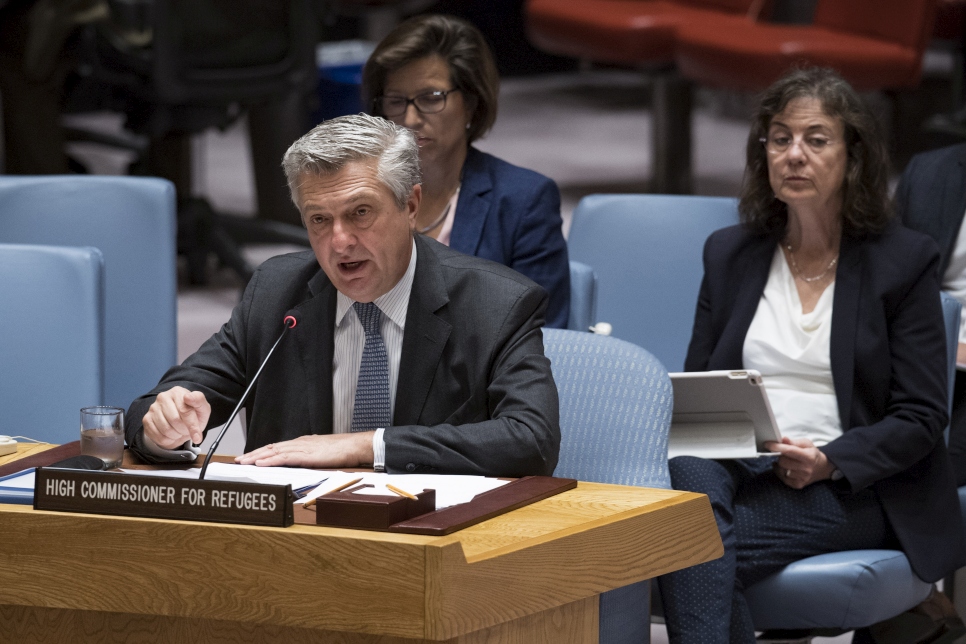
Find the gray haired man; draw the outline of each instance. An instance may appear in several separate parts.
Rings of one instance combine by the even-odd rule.
[[[333,119],[318,126],[291,146],[282,163],[313,250],[272,258],[257,271],[228,323],[180,366],[170,369],[156,388],[130,405],[126,438],[131,447],[149,461],[193,460],[206,429],[224,423],[282,329],[282,317],[294,310],[298,324],[275,350],[247,401],[247,453],[236,460],[241,463],[332,468],[366,466],[391,472],[433,472],[517,476],[553,473],[560,443],[557,393],[543,348],[541,328],[548,299],[542,288],[507,267],[461,254],[412,232],[421,194],[416,141],[410,131],[379,118],[359,115]]]

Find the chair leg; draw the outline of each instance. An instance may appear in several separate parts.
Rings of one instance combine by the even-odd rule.
[[[660,194],[690,194],[692,190],[691,132],[692,82],[683,78],[675,71],[657,73],[653,81],[652,104],[652,165],[653,169],[651,191]]]

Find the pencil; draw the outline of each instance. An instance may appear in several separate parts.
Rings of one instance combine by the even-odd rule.
[[[325,494],[329,494],[341,491],[358,483],[363,480],[361,477],[349,481],[325,493]],[[310,507],[316,504],[317,497],[307,501],[304,505],[304,507]]]
[[[414,500],[418,500],[418,498],[413,495],[390,484],[386,484],[386,488],[391,491],[401,496]]]

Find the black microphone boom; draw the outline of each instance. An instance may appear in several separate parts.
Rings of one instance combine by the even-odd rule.
[[[288,330],[296,326],[297,320],[293,311],[289,311],[283,319],[284,329],[268,353],[243,394],[229,418],[220,431],[217,437],[213,443],[206,456],[198,479],[203,481],[211,458],[215,452],[227,430],[247,398],[256,381],[278,345]]]

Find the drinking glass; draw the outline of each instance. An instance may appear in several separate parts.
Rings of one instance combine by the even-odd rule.
[[[80,411],[80,444],[81,454],[93,456],[101,459],[105,465],[105,470],[120,467],[123,455],[124,445],[124,409],[106,406],[83,407]]]

